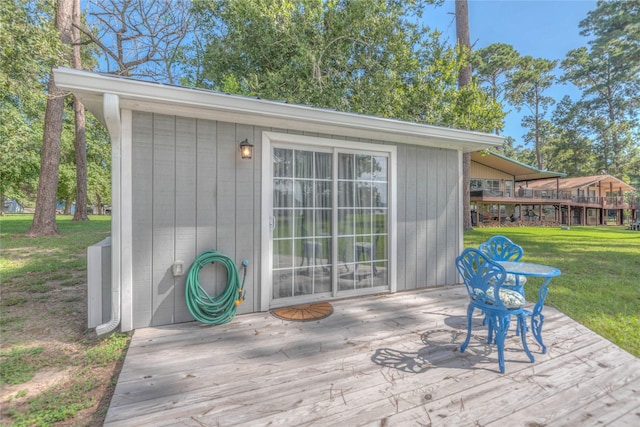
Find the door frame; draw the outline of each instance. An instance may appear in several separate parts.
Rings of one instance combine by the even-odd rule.
[[[349,150],[380,152],[387,153],[389,157],[388,168],[389,235],[387,240],[388,246],[388,267],[389,293],[397,292],[397,265],[396,261],[397,255],[397,146],[388,144],[361,142],[293,134],[288,134],[269,131],[262,131],[262,145],[261,180],[262,184],[261,223],[261,266],[260,289],[260,311],[267,311],[272,308],[273,298],[272,269],[273,257],[271,241],[273,226],[272,220],[273,200],[272,182],[273,176],[272,145],[279,143],[298,146],[302,149],[314,147],[328,147]]]

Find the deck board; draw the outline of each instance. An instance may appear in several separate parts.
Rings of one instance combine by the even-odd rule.
[[[477,316],[469,349],[462,355],[457,349],[466,336],[466,293],[460,286],[333,301],[334,314],[315,323],[282,321],[266,313],[239,315],[226,325],[204,326],[194,323],[140,329],[135,332],[106,417],[106,426],[143,426],[378,425],[393,426],[418,425],[640,425],[640,360],[550,307],[545,307],[544,338],[549,351],[543,355],[530,335],[528,343],[537,361],[530,363],[513,332],[507,340],[505,355],[506,374],[499,374],[496,349],[486,344],[486,330]]]

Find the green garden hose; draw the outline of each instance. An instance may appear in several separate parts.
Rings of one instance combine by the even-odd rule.
[[[187,307],[192,316],[201,323],[218,325],[226,323],[233,319],[237,311],[237,307],[244,301],[244,285],[246,278],[248,261],[244,260],[242,264],[244,268],[244,276],[241,284],[235,262],[227,256],[215,250],[202,252],[191,265],[186,282],[185,295]],[[227,284],[224,291],[214,297],[210,296],[200,284],[199,279],[200,270],[209,263],[219,262],[225,266],[227,271]]]

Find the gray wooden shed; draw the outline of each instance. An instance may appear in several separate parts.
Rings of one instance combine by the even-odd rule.
[[[460,282],[453,261],[463,248],[462,211],[462,154],[502,144],[501,136],[465,131],[160,84],[69,69],[54,70],[56,85],[77,95],[85,105],[108,129],[112,145],[112,175],[111,320],[97,328],[100,333],[120,326],[122,331],[193,320],[185,304],[185,275],[174,274],[174,266],[181,262],[186,270],[204,250],[216,249],[238,262],[249,260],[245,302],[239,307],[239,314],[322,300],[440,286]],[[225,286],[226,273],[214,264],[201,271],[201,282],[215,293]],[[255,146],[252,159],[241,159],[239,144],[245,140]]]

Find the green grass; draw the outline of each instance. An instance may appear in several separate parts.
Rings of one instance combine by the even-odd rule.
[[[569,231],[557,228],[527,227],[507,228],[481,228],[465,233],[465,247],[476,247],[493,235],[502,234],[524,248],[523,261],[552,265],[560,269],[563,274],[551,280],[546,304],[553,306],[575,320],[636,356],[640,358],[640,233],[620,227],[572,227]],[[528,299],[532,300],[537,293],[538,282],[531,277],[525,288]]]
[[[0,384],[21,384],[31,380],[39,368],[45,364],[42,358],[43,347],[25,348],[14,347],[11,351],[0,353]]]
[[[19,411],[11,407],[7,412],[13,419],[13,427],[42,426],[49,426],[55,423],[61,422],[65,422],[65,425],[72,425],[72,423],[67,424],[79,411],[89,408],[95,404],[94,400],[89,393],[96,385],[91,377],[83,377],[79,376],[73,380],[69,386],[61,385],[52,388],[35,397],[29,402],[26,410]]]
[[[73,222],[69,215],[56,218],[61,237],[33,238],[25,235],[32,222],[32,215],[7,215],[0,218],[0,269],[2,288],[0,323],[0,386],[18,386],[19,390],[9,396],[9,402],[3,412],[10,416],[10,426],[46,426],[58,423],[65,425],[99,425],[105,413],[103,395],[105,391],[113,388],[113,368],[123,358],[129,341],[128,334],[113,334],[104,339],[98,339],[86,327],[86,317],[82,314],[86,304],[86,248],[110,235],[111,218],[107,216],[92,216],[88,222]],[[58,381],[44,387],[33,387],[37,374],[45,370],[61,377]]]
[[[117,361],[124,357],[129,341],[129,335],[120,333],[122,334],[113,334],[108,337],[97,345],[89,349],[85,354],[85,361],[88,365],[97,366],[104,366],[111,362]]]
[[[57,216],[57,224],[62,237],[38,238],[24,236],[31,225],[33,215],[6,215],[0,219],[0,239],[2,247],[2,257],[0,257],[0,268],[3,285],[19,277],[22,284],[26,280],[33,285],[34,292],[44,292],[40,285],[48,281],[68,277],[69,271],[86,272],[86,251],[89,246],[96,243],[110,235],[110,224],[111,218],[107,216],[91,216],[88,222],[73,222],[71,216]]]

